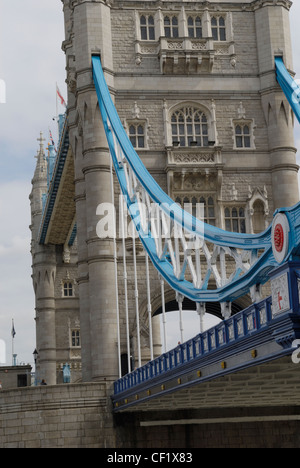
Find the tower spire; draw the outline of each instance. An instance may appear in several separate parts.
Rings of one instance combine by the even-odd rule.
[[[40,137],[36,140],[39,142],[40,146],[39,151],[38,149],[37,154],[35,157],[37,160],[37,162],[33,180],[35,181],[39,179],[43,179],[47,180],[47,167],[45,155],[44,142],[46,141],[43,137],[43,132],[40,132]]]
[[[46,141],[43,137],[43,133],[41,130],[40,134],[40,138],[37,139],[37,140],[40,144],[40,154],[44,154],[44,142]]]

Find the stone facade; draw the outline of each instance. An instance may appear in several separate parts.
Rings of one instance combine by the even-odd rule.
[[[168,449],[235,448],[291,448],[299,446],[299,430],[300,424],[298,415],[291,415],[290,410],[287,415],[282,416],[282,410],[277,408],[269,408],[265,409],[259,408],[235,408],[227,409],[210,408],[206,411],[200,412],[192,410],[192,418],[200,416],[200,421],[188,421],[189,413],[185,412],[168,413],[165,417],[170,419],[166,422],[162,417],[162,413],[147,414],[139,416],[131,414],[124,415],[118,419],[119,432],[117,442],[119,448],[145,448],[164,451]],[[156,415],[160,418],[159,423],[152,420]],[[180,414],[184,418],[181,422],[176,420]],[[173,414],[176,419],[172,419]],[[148,421],[144,422],[148,416]],[[214,420],[213,415],[217,416]]]
[[[122,122],[144,163],[163,189],[178,203],[204,203],[206,220],[222,228],[242,232],[260,232],[268,226],[277,207],[294,205],[299,199],[296,158],[293,134],[293,115],[275,79],[274,55],[282,55],[288,69],[293,70],[289,23],[290,0],[247,0],[198,2],[121,0],[111,1],[63,0],[66,36],[63,46],[66,56],[68,92],[68,125],[70,144],[74,165],[77,242],[67,269],[62,260],[62,246],[34,245],[34,282],[37,300],[37,334],[41,352],[40,367],[55,384],[58,362],[70,361],[69,330],[80,320],[83,381],[114,380],[118,373],[114,245],[112,239],[99,240],[96,231],[98,221],[97,206],[111,201],[110,172],[110,158],[92,77],[91,54],[100,54],[105,76]],[[140,313],[144,336],[143,359],[149,357],[146,288],[144,277],[144,256],[141,252],[137,258],[142,272],[139,278]],[[122,334],[121,353],[126,355],[125,321],[122,260],[119,264],[119,296]],[[68,273],[71,281],[75,281],[76,298],[64,300],[59,297],[59,285]],[[131,289],[129,300],[131,354],[135,356],[135,297]],[[160,283],[155,272],[151,270],[153,313],[160,307]],[[37,200],[42,193],[41,180],[35,175],[33,190]],[[156,353],[160,352],[159,329],[154,322]],[[36,230],[41,212],[33,207],[34,225]],[[129,267],[132,261],[130,246],[127,250]],[[166,292],[169,300],[174,300],[171,290]],[[118,255],[122,247],[118,241]]]
[[[3,391],[0,395],[0,448],[103,448],[115,446],[115,436],[113,428],[113,423],[110,412],[110,407],[105,384],[82,384],[78,385],[59,385],[52,387],[38,387],[19,390]]]
[[[30,365],[21,365],[23,366],[18,366],[0,367],[0,379],[1,389],[3,390],[17,388],[26,387],[31,386],[31,375],[32,369]]]
[[[299,406],[288,405],[276,406],[232,407],[220,408],[216,406],[199,409],[164,411],[154,411],[120,414],[112,418],[109,390],[104,383],[90,383],[88,384],[64,385],[19,389],[0,392],[0,448],[82,448],[123,449],[152,448],[153,452],[162,449],[221,448],[299,448],[299,438],[300,416]],[[248,389],[248,393],[253,395],[253,402],[259,404],[255,386]],[[224,388],[224,381],[217,381],[217,388]],[[278,388],[273,386],[274,398],[279,395]],[[234,397],[229,389],[231,405]],[[108,455],[114,454],[112,450],[104,453]],[[295,399],[297,391],[293,386]]]
[[[43,379],[49,384],[63,383],[63,367],[67,362],[71,369],[71,381],[76,382],[81,380],[80,320],[79,315],[77,275],[77,253],[76,244],[70,249],[67,258],[63,246],[59,245],[40,245],[38,240],[43,211],[43,201],[48,192],[47,174],[48,170],[47,159],[49,152],[49,146],[45,151],[43,135],[39,138],[40,146],[37,156],[37,163],[35,172],[32,182],[32,190],[30,197],[32,221],[31,226],[32,238],[31,249],[33,265],[33,272],[32,277],[34,290],[36,298],[36,346],[38,353],[36,378],[39,384]]]

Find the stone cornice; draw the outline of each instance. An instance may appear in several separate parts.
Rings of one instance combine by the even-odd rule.
[[[292,1],[288,0],[255,0],[252,4],[253,9],[256,10],[257,10],[264,7],[271,6],[281,6],[287,9],[289,11],[292,6]]]

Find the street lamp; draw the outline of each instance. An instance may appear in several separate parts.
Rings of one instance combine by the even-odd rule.
[[[34,360],[35,366],[35,386],[37,386],[37,359],[38,353],[36,349],[35,349],[33,353]]]

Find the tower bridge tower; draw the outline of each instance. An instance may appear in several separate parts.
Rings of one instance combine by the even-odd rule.
[[[275,208],[294,205],[299,199],[296,157],[293,134],[293,114],[275,78],[274,56],[283,56],[287,68],[293,69],[289,22],[289,13],[292,3],[288,0],[232,0],[190,1],[93,0],[62,0],[66,35],[63,47],[66,57],[68,93],[67,128],[69,141],[68,159],[69,169],[61,184],[67,184],[75,202],[74,209],[77,228],[77,248],[76,294],[79,301],[82,371],[83,381],[102,380],[112,381],[118,376],[117,331],[114,256],[113,239],[99,239],[96,229],[99,218],[97,206],[111,201],[110,158],[92,75],[92,54],[100,54],[106,80],[122,122],[133,145],[148,169],[164,190],[178,203],[204,204],[204,221],[230,231],[255,233],[265,229],[270,224]],[[147,333],[147,299],[145,281],[141,274],[139,281],[140,317]],[[152,270],[152,314],[160,309],[160,281]],[[51,234],[37,249],[60,249],[66,240]],[[124,301],[122,260],[119,264],[119,300],[122,332],[124,321]],[[134,297],[133,293],[129,298],[130,336],[135,334]],[[154,343],[159,354],[159,328],[154,320]],[[56,345],[54,340],[40,355],[55,353]],[[171,304],[176,296],[170,289],[165,294]],[[48,316],[56,312],[50,305],[44,322],[49,326]],[[128,265],[132,266],[129,242],[127,243]],[[243,307],[249,303],[247,297],[235,305]],[[121,353],[126,354],[125,335],[122,340]],[[144,256],[142,252],[138,257],[139,266],[144,265]],[[55,270],[55,255],[49,260]],[[37,303],[44,295],[37,291]],[[145,344],[144,358],[150,354]],[[39,266],[34,262],[34,276]],[[54,370],[48,369],[55,381]],[[133,339],[131,353],[135,354]],[[54,221],[48,229],[54,229]],[[44,326],[41,320],[36,326]],[[70,232],[71,224],[65,232]]]

